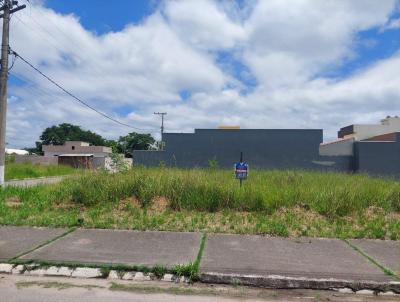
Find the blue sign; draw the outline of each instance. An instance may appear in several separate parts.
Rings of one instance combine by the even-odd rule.
[[[247,166],[249,165],[243,162],[239,162],[235,164],[235,175],[236,179],[247,179],[249,167]]]

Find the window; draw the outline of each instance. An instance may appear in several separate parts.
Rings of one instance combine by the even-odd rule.
[[[72,146],[72,150],[75,150],[75,146]]]

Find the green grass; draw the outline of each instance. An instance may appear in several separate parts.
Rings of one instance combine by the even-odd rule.
[[[400,183],[394,179],[372,178],[366,175],[296,171],[278,171],[252,170],[248,180],[240,188],[237,180],[233,179],[232,171],[212,169],[196,169],[137,168],[133,170],[116,174],[109,174],[101,172],[77,175],[58,184],[31,188],[7,188],[0,193],[0,224],[52,226],[77,226],[100,228],[117,228],[143,230],[162,230],[265,234],[281,236],[311,236],[353,238],[375,238],[400,239]],[[20,202],[8,204],[9,200]]]
[[[7,163],[5,167],[5,179],[8,180],[19,179],[32,178],[54,176],[65,175],[75,173],[76,169],[68,166],[58,165],[47,165],[49,166],[27,163]]]

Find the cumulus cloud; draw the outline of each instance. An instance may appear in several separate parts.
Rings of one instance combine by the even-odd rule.
[[[34,2],[30,8],[14,15],[11,26],[11,47],[57,81],[95,107],[124,122],[149,131],[157,136],[160,121],[153,115],[153,111],[167,111],[166,130],[177,132],[191,131],[195,128],[215,127],[221,124],[239,124],[245,128],[325,128],[327,138],[332,138],[339,127],[355,122],[375,122],[388,114],[397,114],[395,105],[400,98],[399,53],[363,67],[346,78],[328,78],[320,75],[353,59],[358,32],[389,25],[396,4],[395,0],[302,1],[269,0],[244,2],[199,0],[172,0],[163,2],[154,12],[138,24],[127,24],[123,30],[99,35],[85,29],[76,15],[63,15],[45,7],[45,2]],[[76,103],[17,59],[12,72],[20,81],[10,87],[7,138],[11,146],[21,147],[32,145],[44,127],[63,122],[71,122],[100,133],[109,138],[115,138],[132,130],[113,123]],[[245,73],[256,82],[245,95],[242,88],[250,85],[237,75]],[[222,53],[235,59],[222,64],[219,60]]]
[[[215,1],[209,0],[196,0],[178,1],[174,0],[165,3],[164,12],[170,25],[174,31],[178,33],[181,39],[188,42],[192,45],[206,50],[232,48],[245,38],[245,31],[241,24],[236,23],[227,15],[226,11],[230,8],[226,2],[225,5],[218,5]]]
[[[389,21],[386,25],[382,27],[382,31],[388,30],[399,29],[400,27],[400,18],[396,18],[398,19],[393,19]]]

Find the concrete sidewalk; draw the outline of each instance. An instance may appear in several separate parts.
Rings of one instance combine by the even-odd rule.
[[[347,242],[337,239],[305,238],[271,238],[263,236],[233,235],[211,234],[206,238],[204,250],[200,251],[202,237],[201,233],[147,232],[112,230],[99,230],[79,229],[72,231],[61,229],[6,227],[0,227],[0,260],[4,263],[13,259],[38,263],[44,262],[57,264],[92,265],[119,265],[152,267],[161,265],[170,269],[179,264],[195,263],[199,259],[200,270],[199,275],[201,281],[215,283],[238,283],[258,286],[280,288],[308,288],[323,289],[336,288],[367,289],[381,291],[392,291],[400,293],[400,283],[397,278],[400,270],[400,242],[373,240],[351,240]]]

